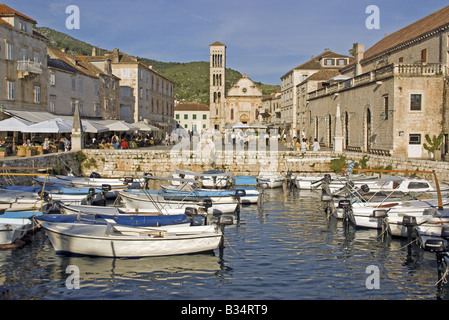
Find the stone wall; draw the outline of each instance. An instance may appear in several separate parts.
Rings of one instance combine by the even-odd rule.
[[[190,170],[196,172],[203,172],[214,168],[240,175],[258,176],[262,172],[279,172],[284,173],[290,170],[294,173],[320,175],[324,172],[332,172],[330,164],[332,159],[341,159],[339,155],[332,152],[307,152],[303,153],[291,151],[267,152],[243,152],[239,155],[231,151],[225,151],[217,154],[208,161],[198,160],[198,155],[191,151],[184,151],[180,153],[158,150],[83,150],[87,158],[81,167],[84,175],[88,175],[92,172],[97,172],[106,177],[118,177],[138,175],[149,172],[156,176],[170,176],[175,170]],[[345,153],[344,167],[352,160],[361,164],[365,156],[366,168],[381,169],[389,167],[394,170],[425,171],[436,171],[439,179],[449,181],[449,163],[437,161],[387,157],[357,153]],[[419,174],[417,175],[431,179],[431,175]]]
[[[353,161],[372,169],[383,169],[389,167],[394,170],[429,171],[435,170],[440,181],[449,181],[449,162],[445,162],[365,155],[361,153],[345,153],[344,158],[332,152],[304,152],[284,151],[264,153],[260,152],[244,152],[238,155],[230,151],[222,152],[216,155],[212,161],[199,161],[193,151],[185,151],[181,153],[176,153],[164,150],[99,150],[84,149],[85,160],[79,165],[76,152],[70,152],[23,158],[5,158],[0,161],[0,166],[19,167],[53,167],[57,169],[62,169],[66,173],[71,170],[77,175],[89,176],[93,172],[98,172],[103,177],[122,177],[140,175],[149,172],[156,176],[169,177],[175,170],[189,170],[197,172],[203,172],[214,168],[232,173],[236,175],[247,175],[256,176],[263,172],[278,172],[285,173],[289,170],[296,174],[313,175],[320,176],[325,172],[332,172],[330,161],[343,161],[342,166],[346,167],[349,162]],[[417,174],[421,177],[433,179],[431,174]],[[17,178],[8,176],[11,181],[15,182]]]

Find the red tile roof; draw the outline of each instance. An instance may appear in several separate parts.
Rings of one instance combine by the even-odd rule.
[[[449,24],[449,5],[411,24],[385,37],[378,42],[366,51],[364,55],[364,59],[362,61],[375,56],[398,46],[428,33],[441,27]]]
[[[210,111],[210,107],[204,104],[194,103],[183,103],[185,104],[180,104],[175,106],[174,109],[176,111]]]
[[[25,19],[35,24],[37,23],[35,20],[13,9],[4,4],[0,4],[0,17],[5,16],[12,16],[17,15],[24,19]]]

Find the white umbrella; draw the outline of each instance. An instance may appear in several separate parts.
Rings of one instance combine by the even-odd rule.
[[[106,127],[111,131],[123,132],[132,131],[138,130],[139,128],[135,126],[130,124],[123,121],[117,121],[109,124],[105,124]]]
[[[99,133],[109,131],[109,128],[100,124],[96,123],[96,122],[85,119],[81,119],[82,124],[83,128],[83,132],[90,133]]]
[[[234,129],[245,129],[250,127],[250,126],[241,122],[238,122],[231,127]]]
[[[68,133],[72,132],[73,121],[70,121],[59,118],[48,120],[31,125],[22,129],[22,132],[37,133]]]
[[[159,128],[156,127],[146,123],[142,121],[138,122],[136,122],[131,125],[138,127],[138,130],[141,131],[159,131]]]
[[[12,117],[7,119],[0,121],[0,131],[12,131],[10,132],[18,131],[22,131],[22,129],[32,125],[32,122],[27,121],[19,118]]]

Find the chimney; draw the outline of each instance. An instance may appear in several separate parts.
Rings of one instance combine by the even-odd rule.
[[[119,63],[119,50],[118,48],[114,48],[113,51],[113,57],[112,62],[115,63]]]
[[[356,76],[362,74],[363,72],[362,67],[360,62],[364,59],[365,46],[361,44],[357,44],[356,48],[356,52],[355,56],[356,60],[356,67],[355,74]]]

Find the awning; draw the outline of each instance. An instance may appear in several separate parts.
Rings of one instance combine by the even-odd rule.
[[[19,131],[19,132],[33,123],[19,118],[12,117],[7,119],[0,121],[0,131],[4,131],[4,132],[8,131],[12,132]]]
[[[52,119],[34,124],[22,129],[22,132],[37,133],[68,133],[72,132],[73,123],[74,122],[59,118],[55,118],[57,119]]]
[[[158,128],[154,126],[149,124],[142,121],[141,121],[131,124],[136,127],[137,127],[139,131],[159,131],[159,128]]]

